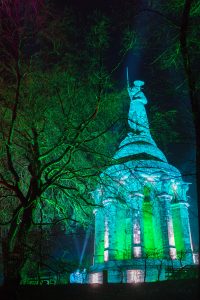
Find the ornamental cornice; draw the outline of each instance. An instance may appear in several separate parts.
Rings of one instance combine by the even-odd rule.
[[[172,195],[166,193],[163,193],[159,194],[156,196],[162,200],[166,200],[171,201],[173,197]]]
[[[185,205],[187,208],[190,207],[190,204],[187,202],[183,200],[180,200],[180,201],[173,203],[172,204],[172,205],[174,208],[180,206],[181,205]]]

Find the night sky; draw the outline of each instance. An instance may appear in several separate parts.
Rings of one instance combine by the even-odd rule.
[[[159,48],[154,46],[153,41],[151,47],[142,47],[142,45],[128,52],[119,69],[115,72],[114,77],[117,82],[119,90],[126,85],[126,67],[128,65],[131,81],[138,79],[145,81],[146,85],[144,90],[149,103],[147,110],[148,112],[151,105],[157,105],[162,110],[174,109],[177,110],[177,131],[180,135],[182,141],[168,145],[167,154],[158,143],[158,145],[164,152],[169,162],[180,170],[183,175],[183,179],[187,182],[192,183],[189,192],[189,200],[190,206],[189,210],[192,230],[193,242],[196,248],[198,245],[198,223],[196,191],[195,174],[195,152],[193,134],[193,126],[190,112],[190,103],[188,93],[177,88],[184,80],[184,75],[183,70],[161,70],[153,62],[158,56],[167,46],[165,37],[164,35]],[[142,1],[116,0],[104,1],[60,0],[55,2],[55,6],[60,12],[66,7],[71,7],[76,13],[78,18],[82,21],[90,22],[89,17],[94,11],[98,11],[115,20],[115,26],[117,26],[117,17],[120,23],[124,17],[125,22],[126,17],[125,12],[127,7],[131,7],[131,2],[134,7],[134,17],[127,19],[127,24],[137,32],[144,40],[148,38],[148,34],[149,24],[154,24],[162,27],[163,22],[162,18],[153,14],[148,12],[138,13],[141,9],[148,7],[152,1]],[[116,43],[115,47],[118,47],[116,36],[115,41]],[[115,50],[113,50],[112,56],[115,57]]]

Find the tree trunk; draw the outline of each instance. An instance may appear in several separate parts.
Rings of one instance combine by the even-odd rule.
[[[33,205],[24,210],[24,213],[20,224],[16,224],[16,220],[11,224],[9,232],[7,237],[3,241],[3,254],[4,276],[4,285],[15,286],[19,286],[21,279],[21,270],[25,263],[26,243],[28,232],[30,231],[32,222],[32,217]]]

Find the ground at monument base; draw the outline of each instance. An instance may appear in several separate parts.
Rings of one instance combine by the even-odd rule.
[[[17,288],[5,287],[0,287],[0,300],[50,300],[121,300],[132,300],[130,299],[139,300],[169,300],[173,299],[180,300],[195,300],[199,299],[199,280],[195,279],[189,280],[182,280],[135,284],[118,284],[96,285],[81,285],[77,284],[62,286],[21,286]]]

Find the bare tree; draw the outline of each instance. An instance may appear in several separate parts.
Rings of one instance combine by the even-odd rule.
[[[68,229],[72,224],[79,222],[83,224],[89,221],[94,204],[89,192],[95,186],[102,168],[113,162],[110,155],[112,151],[104,145],[111,139],[113,127],[117,124],[119,118],[120,104],[118,108],[119,95],[111,87],[110,75],[106,70],[104,60],[105,51],[109,45],[108,34],[108,23],[106,18],[100,16],[94,23],[89,31],[83,53],[78,53],[78,46],[74,46],[74,40],[70,43],[69,33],[62,22],[62,18],[56,20],[41,1],[32,1],[27,5],[26,1],[15,1],[13,6],[10,1],[3,1],[0,5],[2,42],[1,53],[2,60],[1,69],[2,78],[0,135],[1,155],[0,173],[1,217],[1,225],[8,227],[8,233],[3,242],[5,282],[15,281],[19,282],[28,249],[30,249],[30,236],[35,226],[49,226],[56,219],[64,223]],[[49,20],[55,23],[55,32],[51,31],[47,24]],[[111,106],[117,108],[114,112],[110,110]],[[71,20],[67,11],[67,20]],[[84,55],[85,63],[81,64]],[[64,47],[60,46],[64,39]],[[48,52],[45,44],[49,45]]]

